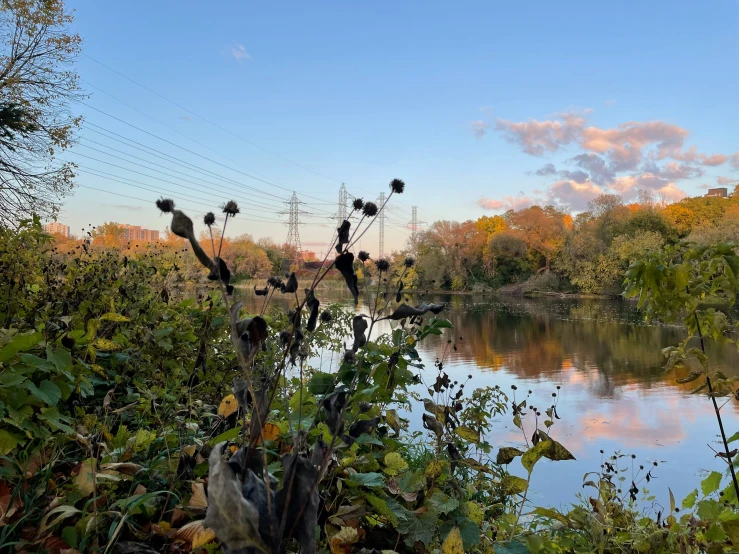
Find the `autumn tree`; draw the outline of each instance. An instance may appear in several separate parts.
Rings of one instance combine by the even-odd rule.
[[[91,232],[93,242],[93,246],[98,247],[122,249],[125,243],[125,229],[121,227],[116,223],[112,222],[107,222],[102,225],[96,226]]]
[[[71,105],[81,97],[77,74],[71,67],[81,49],[81,38],[76,34],[71,34],[69,27],[73,18],[61,0],[0,0],[0,145],[0,225],[11,226],[32,212],[44,217],[56,217],[61,197],[72,188],[73,166],[57,158],[58,152],[70,146],[81,118],[71,114]]]
[[[506,214],[507,221],[518,237],[526,243],[528,247],[542,255],[545,260],[545,266],[538,271],[549,271],[551,258],[558,253],[564,243],[566,224],[565,214],[550,206],[543,208],[539,206],[534,206],[515,212],[511,211]]]

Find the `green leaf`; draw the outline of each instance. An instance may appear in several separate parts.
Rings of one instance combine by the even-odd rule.
[[[681,505],[683,509],[692,509],[695,504],[697,498],[698,492],[696,488],[682,501]]]
[[[670,504],[670,514],[674,513],[676,508],[676,504],[675,499],[673,493],[670,488],[668,488]]]
[[[522,456],[521,463],[528,472],[531,473],[536,463],[552,449],[554,445],[553,441],[545,440],[546,441],[541,441],[531,448]]]
[[[435,492],[428,500],[428,506],[436,512],[436,514],[446,514],[456,509],[459,505],[459,501],[446,495],[446,494],[439,492]]]
[[[17,438],[6,430],[0,429],[0,456],[4,456],[11,452],[18,444]]]
[[[309,392],[314,395],[325,395],[332,391],[334,387],[335,375],[322,372],[316,372],[312,377],[308,383],[307,386]]]
[[[222,442],[229,441],[234,439],[239,436],[239,433],[241,429],[237,426],[220,434],[209,441],[210,445],[214,446]]]
[[[40,400],[49,406],[53,406],[57,404],[61,398],[61,391],[57,385],[47,380],[43,380],[38,387],[31,381],[26,382],[26,388],[35,396]]]
[[[46,352],[48,361],[54,364],[58,372],[67,372],[72,368],[73,362],[71,352],[64,348],[59,348],[53,349],[48,346]]]
[[[711,499],[699,501],[696,512],[699,518],[704,521],[714,521],[718,519],[722,511],[722,505],[718,501]]]
[[[556,441],[552,440],[553,445],[545,452],[544,456],[549,459],[554,461],[575,460],[576,458],[560,443]]]
[[[27,379],[27,376],[20,372],[13,371],[13,367],[8,370],[6,370],[2,373],[0,373],[0,387],[4,388],[11,387],[15,387],[20,384]]]
[[[717,523],[713,523],[705,533],[704,535],[705,539],[711,542],[719,543],[723,543],[727,539],[727,535],[721,526]]]
[[[727,443],[730,443],[739,440],[739,431],[735,433],[727,440]]]
[[[568,517],[554,509],[540,507],[536,507],[532,512],[534,514],[545,518],[552,519],[556,520],[560,522],[564,525],[569,527],[572,523]]]
[[[381,515],[386,517],[390,521],[393,526],[397,526],[399,522],[398,517],[393,510],[388,507],[386,500],[372,494],[368,494],[364,497],[374,509]]]
[[[517,541],[510,541],[512,542],[500,543],[495,543],[494,550],[495,554],[531,554],[530,549],[525,545]]]
[[[720,485],[722,476],[719,472],[713,471],[703,480],[701,482],[701,490],[704,496],[707,496],[717,491]]]
[[[351,484],[373,488],[376,487],[385,487],[384,477],[381,473],[372,472],[368,473],[356,473],[351,475],[346,481]]]
[[[455,434],[466,440],[471,442],[478,443],[480,439],[480,436],[478,432],[466,426],[457,426],[454,430]]]
[[[453,328],[453,325],[449,320],[441,318],[432,318],[430,322],[431,325],[439,329],[446,328]]]
[[[512,447],[504,447],[499,449],[496,459],[496,463],[500,465],[511,463],[515,458],[524,454],[524,452],[516,448]]]
[[[458,520],[458,524],[464,547],[466,552],[471,551],[474,546],[480,544],[480,536],[481,534],[479,526],[469,518],[465,518],[461,520]]]
[[[510,496],[522,493],[528,488],[528,484],[526,480],[516,476],[508,475],[503,478],[501,482],[503,489],[504,493],[508,496]]]
[[[0,350],[0,363],[6,362],[10,360],[19,352],[28,350],[37,345],[43,338],[43,334],[40,332],[31,332],[29,333],[17,334],[4,346]]]
[[[61,415],[56,407],[51,407],[47,408],[42,408],[38,417],[48,423],[52,427],[58,430],[68,433],[73,433],[74,431],[68,424],[73,422],[72,418]]]
[[[371,445],[385,446],[380,440],[373,436],[366,433],[362,433],[356,440],[355,442],[359,444],[373,444]]]

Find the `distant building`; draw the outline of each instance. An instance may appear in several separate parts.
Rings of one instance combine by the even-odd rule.
[[[123,238],[128,241],[148,243],[159,241],[159,230],[151,230],[137,226],[125,224],[117,224],[124,231]]]
[[[714,188],[712,189],[708,189],[708,191],[705,196],[708,197],[717,197],[726,198],[727,196],[727,188]]]
[[[60,235],[69,238],[70,234],[70,230],[69,226],[57,222],[53,222],[47,224],[43,226],[44,231],[49,234]]]

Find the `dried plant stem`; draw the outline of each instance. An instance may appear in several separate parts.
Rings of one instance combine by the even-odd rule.
[[[739,500],[739,485],[732,461],[724,427],[719,407],[714,394],[710,376],[706,373],[706,382],[712,402],[720,430],[721,435],[733,483],[736,496]],[[705,346],[698,316],[696,311],[693,312],[701,348],[705,356]]]

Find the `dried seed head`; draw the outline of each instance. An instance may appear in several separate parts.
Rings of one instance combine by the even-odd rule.
[[[364,251],[360,251],[357,256],[360,261],[364,263],[365,262],[370,259],[370,255],[368,252]]]
[[[389,262],[385,259],[380,259],[375,261],[375,264],[379,271],[386,271],[388,270],[390,266]]]
[[[357,210],[362,210],[364,203],[362,199],[360,198],[356,198],[353,202],[353,209],[359,211]]]
[[[333,317],[331,313],[328,310],[324,310],[320,315],[320,319],[323,323],[327,323],[331,321],[332,321]]]
[[[236,202],[232,200],[227,202],[224,206],[222,206],[223,213],[225,213],[228,215],[233,216],[237,215],[240,211]]]
[[[390,183],[390,187],[394,193],[401,194],[403,193],[405,185],[404,181],[403,181],[399,179],[395,179]]]
[[[376,204],[372,202],[368,202],[364,204],[363,208],[363,212],[364,216],[369,217],[374,217],[378,212],[378,208]]]
[[[212,226],[215,222],[215,216],[212,212],[208,212],[204,217],[204,223],[208,226]]]
[[[414,266],[415,264],[415,259],[412,257],[409,256],[405,258],[404,263],[404,264],[406,268],[410,268]]]
[[[175,206],[175,202],[171,199],[165,199],[163,198],[156,201],[156,206],[164,213],[171,213]]]

